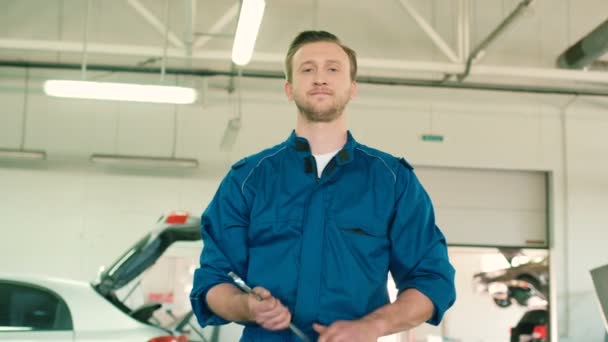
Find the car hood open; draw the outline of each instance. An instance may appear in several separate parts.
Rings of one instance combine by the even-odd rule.
[[[108,268],[99,275],[98,279],[92,282],[93,287],[101,294],[105,297],[107,297],[133,280],[154,264],[161,256],[173,243],[181,241],[194,241],[201,240],[200,225],[200,218],[192,216],[185,217],[176,223],[170,219],[171,215],[159,217],[159,227],[142,238],[130,248]]]

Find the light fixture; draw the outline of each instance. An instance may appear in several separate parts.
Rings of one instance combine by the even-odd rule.
[[[198,168],[198,160],[189,158],[176,158],[177,130],[178,126],[177,121],[178,108],[177,104],[184,104],[193,103],[196,99],[196,93],[195,89],[175,86],[138,85],[134,84],[69,81],[47,81],[44,86],[45,92],[49,93],[51,89],[69,90],[73,97],[100,99],[119,100],[174,104],[173,119],[173,141],[171,157],[111,154],[103,154],[95,153],[90,156],[90,161],[97,164],[109,166],[145,168]],[[166,27],[160,77],[161,84],[164,80],[167,55],[170,0],[165,0]],[[86,34],[85,37],[83,67],[83,80],[86,67]],[[174,82],[179,83],[178,76]]]
[[[46,160],[46,152],[42,150],[31,150],[25,149],[27,125],[27,108],[29,96],[29,68],[26,68],[24,91],[24,97],[21,132],[21,140],[19,148],[6,148],[0,147],[0,159],[7,160]]]
[[[239,131],[242,126],[241,117],[236,117],[229,120],[226,128],[222,137],[220,144],[220,150],[227,152],[227,151],[231,151],[236,141]]]
[[[46,152],[41,150],[26,150],[20,149],[0,148],[0,159],[24,160],[42,160],[46,159]]]
[[[189,104],[195,102],[197,97],[197,93],[194,89],[185,87],[153,85],[146,85],[108,82],[78,81],[64,80],[46,80],[43,87],[45,93],[50,96],[74,98],[106,100],[113,100],[158,103],[183,104]]]
[[[243,0],[240,12],[232,50],[232,61],[236,64],[242,66],[248,64],[251,59],[256,40],[264,12],[265,6],[265,0]]]
[[[163,50],[163,54],[160,78],[161,85],[147,85],[124,83],[86,81],[86,75],[88,55],[87,54],[89,23],[91,8],[91,0],[88,0],[87,10],[84,25],[83,49],[82,58],[82,80],[78,81],[72,80],[45,80],[43,88],[46,95],[58,97],[87,99],[127,101],[157,103],[180,104],[190,104],[196,101],[197,96],[197,92],[192,88],[173,86],[166,86],[162,85],[164,79],[165,71],[168,36],[168,23],[166,23],[165,42]],[[169,17],[170,0],[166,0],[167,21]]]
[[[235,110],[236,114],[229,120],[220,142],[220,150],[226,152],[232,151],[232,149],[235,143],[240,130],[242,126],[242,88],[241,84],[242,74],[242,70],[240,67],[236,79],[236,88],[235,85],[235,78],[233,75],[230,80],[230,84],[228,88],[228,94],[230,103],[232,104]],[[234,97],[236,89],[236,101]]]
[[[97,164],[112,166],[124,166],[148,168],[153,168],[157,167],[164,168],[198,168],[198,160],[189,158],[159,157],[152,157],[129,155],[105,154],[92,154],[90,158],[91,161]]]

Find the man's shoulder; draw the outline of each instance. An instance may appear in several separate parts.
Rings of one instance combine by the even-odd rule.
[[[413,170],[413,166],[403,157],[398,157],[391,154],[387,152],[374,148],[361,144],[360,143],[357,147],[358,150],[367,155],[381,160],[390,168],[394,170],[401,167],[404,167],[410,170]]]
[[[254,168],[260,165],[263,160],[279,155],[280,152],[286,148],[285,143],[282,143],[263,150],[245,157],[241,159],[232,165],[231,168],[233,172],[240,173],[248,173]]]

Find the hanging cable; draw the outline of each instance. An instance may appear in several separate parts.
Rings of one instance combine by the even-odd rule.
[[[172,147],[171,158],[175,158],[176,152],[177,137],[178,131],[178,119],[177,121],[178,116],[178,112],[179,108],[175,103],[173,106],[173,142]],[[175,79],[176,87],[179,83],[179,76],[176,76]]]
[[[86,72],[88,57],[87,49],[88,45],[88,37],[91,7],[92,3],[92,0],[87,0],[87,9],[85,17],[84,31],[83,36],[83,48],[82,55],[81,72],[82,72],[81,76],[82,80],[86,80]]]
[[[162,84],[164,80],[166,65],[167,54],[168,44],[169,29],[170,13],[170,0],[166,0],[165,17],[165,31],[164,38],[163,55],[161,64],[161,68],[160,83]]]
[[[63,20],[64,4],[64,0],[60,0],[59,3],[58,8],[57,19],[58,23],[57,30],[57,39],[60,41],[64,40],[63,39],[63,24],[64,18]],[[56,54],[56,62],[60,62],[61,51],[60,53],[59,50]]]
[[[27,119],[28,106],[29,98],[29,89],[30,73],[30,69],[26,67],[25,71],[24,92],[23,114],[22,117],[20,150],[24,150],[25,146],[26,133]]]

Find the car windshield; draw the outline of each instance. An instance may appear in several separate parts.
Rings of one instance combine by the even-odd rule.
[[[141,312],[142,317],[146,318],[149,322],[167,329],[173,329],[180,325],[185,325],[184,319],[194,325],[188,328],[200,328],[191,314],[191,308],[189,300],[189,295],[192,285],[193,275],[198,263],[201,247],[201,241],[178,241],[173,244],[150,266],[143,272],[115,292],[116,298],[121,302],[132,312]],[[149,310],[147,318],[145,310]]]

